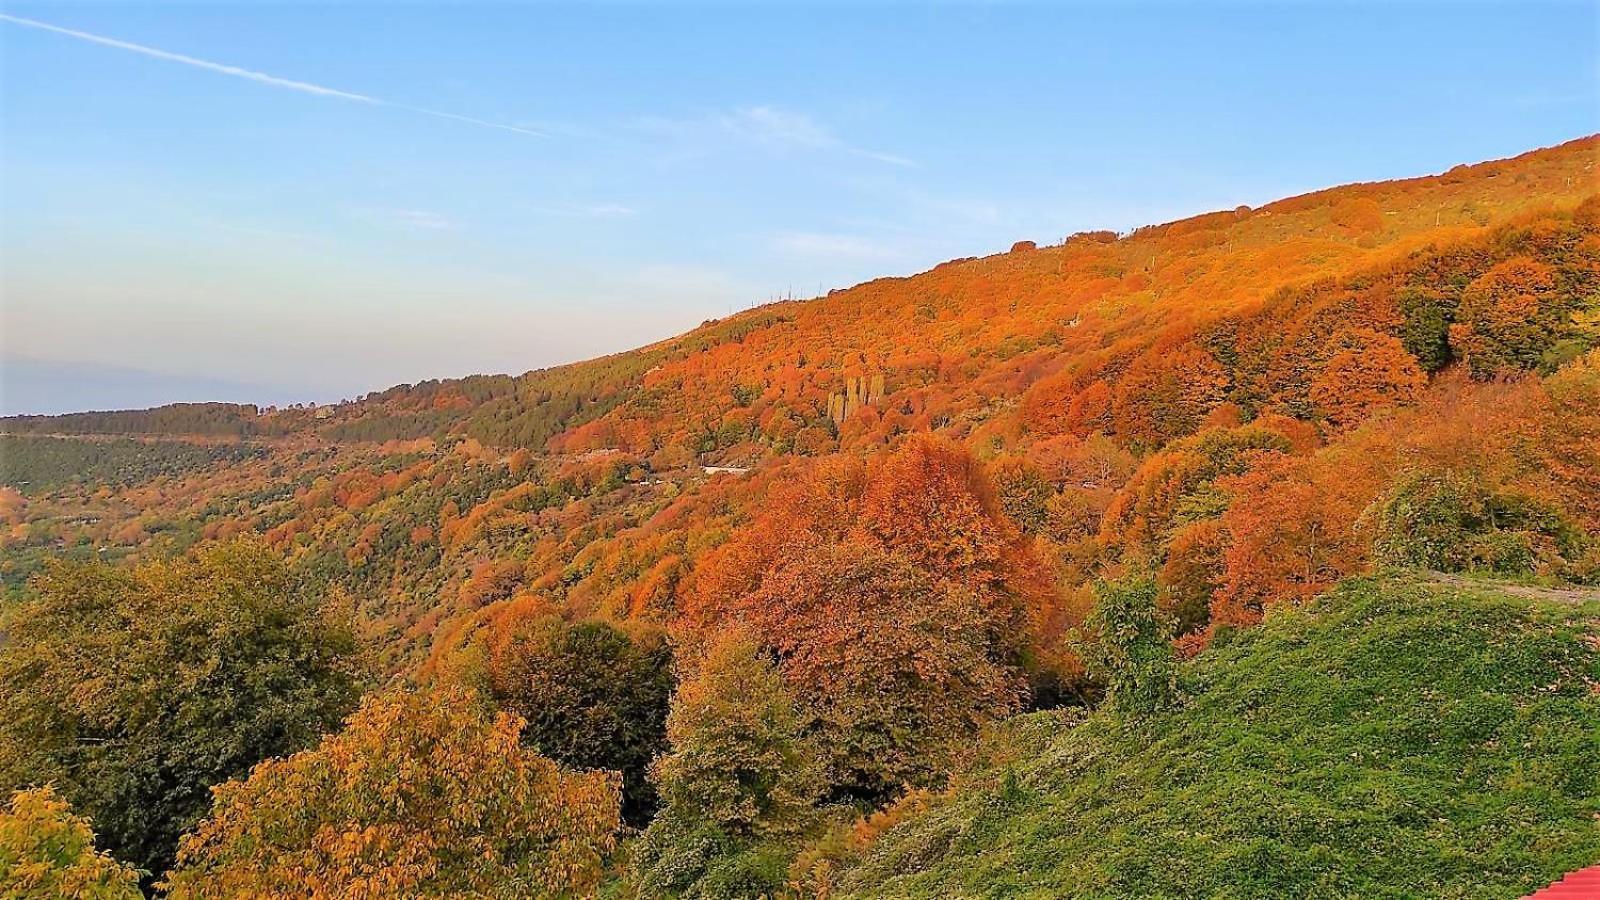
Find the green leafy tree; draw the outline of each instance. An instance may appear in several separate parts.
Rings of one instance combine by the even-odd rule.
[[[1398,336],[1405,349],[1413,355],[1424,372],[1435,372],[1444,367],[1451,359],[1448,332],[1454,313],[1454,306],[1441,292],[1420,288],[1409,288],[1399,294],[1397,304],[1402,317]]]
[[[87,820],[72,814],[66,802],[49,786],[14,793],[6,810],[0,812],[0,896],[9,900],[68,898],[84,900],[140,900],[139,872],[94,848],[94,835]]]
[[[1176,670],[1168,628],[1157,608],[1158,587],[1152,578],[1139,577],[1116,582],[1102,581],[1096,585],[1097,603],[1085,626],[1089,639],[1083,647],[1086,665],[1107,685],[1107,700],[1117,710],[1134,713],[1149,713],[1169,707],[1176,698]]]
[[[672,749],[654,768],[654,777],[666,806],[691,811],[739,838],[789,833],[803,826],[819,787],[814,751],[799,734],[805,721],[773,663],[761,657],[755,641],[737,630],[714,641],[696,673],[679,688],[667,726]]]
[[[782,885],[786,863],[772,861],[772,848],[761,843],[794,835],[814,820],[814,802],[821,789],[821,772],[814,752],[801,733],[805,720],[772,662],[762,657],[757,641],[741,631],[730,631],[713,640],[693,675],[679,687],[667,725],[672,750],[655,764],[653,773],[664,807],[633,850],[636,878],[642,895],[661,896],[692,892],[702,896],[754,896]]]
[[[262,759],[310,745],[355,701],[355,642],[350,629],[322,611],[318,599],[303,591],[280,557],[257,542],[209,545],[191,557],[122,570],[101,564],[56,564],[33,582],[31,598],[11,610],[0,627],[0,709],[0,787],[15,789],[50,783],[94,821],[109,852],[150,872],[162,872],[169,866],[180,834],[200,819],[210,805],[210,786],[243,774]]]
[[[637,641],[619,629],[603,622],[568,623],[556,615],[545,615],[518,626],[494,641],[489,654],[488,679],[491,696],[498,706],[523,717],[527,721],[522,741],[560,764],[578,768],[615,770],[623,775],[623,816],[630,824],[645,825],[656,807],[656,793],[647,776],[650,762],[666,749],[666,718],[672,690],[671,650],[659,636],[646,636]]]

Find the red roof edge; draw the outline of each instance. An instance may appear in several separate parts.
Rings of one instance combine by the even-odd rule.
[[[1568,874],[1559,880],[1546,887],[1526,896],[1523,900],[1600,900],[1600,865],[1594,865]]]

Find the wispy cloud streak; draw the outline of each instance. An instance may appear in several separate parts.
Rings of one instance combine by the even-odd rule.
[[[95,44],[140,54],[148,57],[181,64],[266,85],[318,96],[401,110],[427,116],[536,137],[546,137],[545,133],[531,129],[498,123],[453,113],[389,101],[366,95],[272,75],[64,27],[0,12],[0,21],[54,33]]]
[[[721,116],[721,123],[726,128],[756,142],[773,146],[786,146],[817,150],[837,150],[887,164],[904,167],[915,167],[916,163],[902,156],[874,151],[848,144],[828,129],[804,114],[785,111],[767,106],[758,106],[736,110],[733,114]]]

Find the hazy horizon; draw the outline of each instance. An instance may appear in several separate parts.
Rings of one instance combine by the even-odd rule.
[[[401,380],[337,394],[312,386],[257,383],[99,364],[39,360],[9,353],[0,359],[0,415],[53,415],[80,412],[139,409],[184,402],[224,402],[270,407],[334,404],[402,384],[483,375],[521,375],[529,369],[421,374]],[[669,339],[694,328],[688,325],[683,331],[666,334],[608,352],[626,351],[659,340]],[[43,408],[25,408],[29,398],[50,396]],[[581,362],[593,356],[559,360],[537,368]],[[1471,159],[1464,164],[1488,161]],[[1196,215],[1217,210],[1199,210]]]
[[[0,289],[4,296],[0,410],[8,414],[139,407],[177,401],[326,402],[430,378],[527,371],[636,347],[781,296],[807,297],[881,276],[913,274],[950,258],[999,252],[1018,239],[1052,244],[1074,230],[1131,228],[1346,183],[1425,175],[1590,134],[1597,109],[1594,13],[1586,4],[1361,6],[946,6],[788,7],[421,7],[10,3],[0,21]]]

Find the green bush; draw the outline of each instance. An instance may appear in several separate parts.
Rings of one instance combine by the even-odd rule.
[[[1373,509],[1374,555],[1379,564],[1450,572],[1479,571],[1509,574],[1540,572],[1560,567],[1563,561],[1581,556],[1585,542],[1582,534],[1555,506],[1524,495],[1493,491],[1467,474],[1417,471],[1403,475]]]
[[[1082,652],[1091,674],[1106,682],[1107,702],[1118,710],[1131,713],[1149,713],[1168,707],[1174,702],[1176,688],[1174,658],[1170,640],[1170,629],[1158,610],[1156,603],[1158,588],[1151,578],[1135,578],[1122,582],[1100,582],[1096,587],[1097,603],[1086,624],[1087,641],[1083,643]]]
[[[631,853],[632,876],[640,896],[653,897],[681,896],[692,889],[703,878],[714,861],[737,851],[735,842],[723,831],[712,823],[671,808],[662,811],[633,845]]]
[[[356,699],[356,644],[352,632],[293,577],[280,557],[260,543],[242,541],[208,546],[194,556],[127,569],[96,563],[57,563],[32,582],[32,594],[0,622],[0,789],[19,789],[55,783],[64,797],[93,821],[104,847],[119,859],[156,874],[169,868],[180,836],[211,808],[211,786],[247,774],[258,761],[311,746],[324,731],[334,728]]]
[[[647,823],[656,806],[656,792],[647,775],[650,762],[667,748],[665,722],[672,688],[671,651],[660,636],[648,635],[637,641],[611,624],[594,621],[569,623],[554,614],[529,621],[491,650],[488,677],[490,693],[497,705],[523,717],[527,722],[522,741],[560,764],[581,769],[609,769],[623,773],[623,819],[636,826]]]
[[[781,844],[763,844],[714,860],[690,896],[707,900],[745,900],[753,898],[778,896],[786,884],[788,869],[793,853]]]
[[[1587,602],[1563,592],[1546,601],[1498,592],[1490,585],[1461,589],[1425,582],[1356,580],[1301,609],[1285,608],[1182,666],[1183,706],[1134,718],[1106,706],[1075,726],[1040,712],[1020,719],[1044,729],[1043,744],[962,777],[955,791],[881,836],[862,861],[841,874],[835,897],[1381,897],[1500,898],[1520,896],[1600,858],[1600,697],[1591,686],[1600,681],[1600,593]]]
[[[821,774],[814,747],[801,735],[802,717],[772,662],[761,655],[757,644],[744,633],[733,631],[716,638],[678,690],[667,725],[672,750],[658,760],[652,770],[664,807],[632,848],[633,878],[642,897],[745,897],[769,894],[783,884],[792,851],[781,851],[781,842],[802,832],[816,820],[814,801],[821,788]]]

